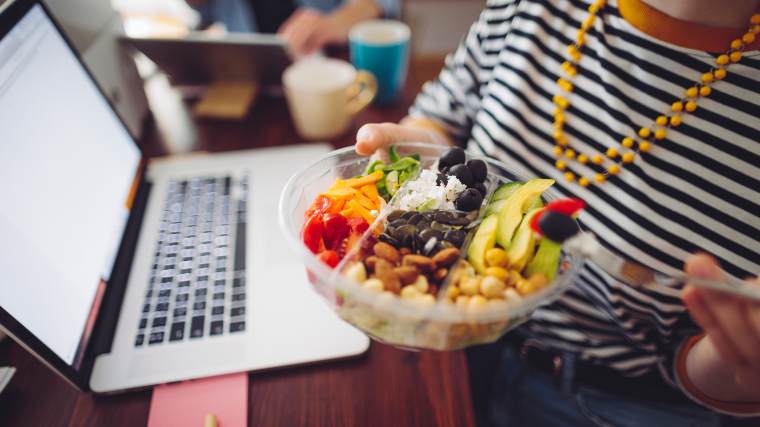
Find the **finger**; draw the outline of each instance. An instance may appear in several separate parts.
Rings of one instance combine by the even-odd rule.
[[[760,302],[747,303],[747,322],[753,330],[756,337],[760,337]],[[748,280],[747,283],[751,286],[755,287],[760,288],[760,277],[759,277],[752,280]],[[760,361],[760,353],[755,358]]]
[[[702,293],[697,289],[691,285],[687,285],[682,296],[684,302],[687,307],[692,318],[705,332],[723,359],[732,364],[739,364],[743,362],[739,351],[734,344],[723,331],[718,321],[713,315],[711,311],[703,299]]]
[[[730,341],[738,352],[740,359],[747,363],[756,362],[756,355],[760,350],[760,339],[748,321],[748,301],[744,298],[717,291],[717,292],[698,289],[697,294],[701,296],[700,301],[704,302],[703,308],[709,311],[711,318],[721,330],[726,339]],[[687,273],[699,277],[719,279],[724,275],[715,259],[705,254],[698,254],[688,258],[685,266]]]
[[[435,142],[431,136],[429,131],[408,126],[391,123],[383,123],[379,124],[367,124],[361,127],[357,133],[356,152],[361,155],[370,155],[380,149],[388,147],[393,144],[403,142]]]
[[[297,28],[304,19],[308,19],[309,11],[305,9],[298,9],[282,24],[278,30],[278,34],[286,38],[291,37],[296,28]]]

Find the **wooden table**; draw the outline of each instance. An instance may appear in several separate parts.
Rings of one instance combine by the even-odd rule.
[[[373,342],[368,353],[355,359],[250,375],[249,426],[299,426],[303,425],[348,426],[469,426],[474,424],[465,352],[409,352]],[[0,344],[0,366],[11,365],[19,369],[8,389],[0,397],[0,423],[4,426],[138,426],[146,424],[151,392],[145,391],[105,397],[79,393],[15,344],[8,340]],[[155,119],[149,123],[141,145],[148,157],[200,150],[221,151],[291,144],[303,141],[295,134],[284,99],[271,98],[260,100],[246,121],[239,123],[192,120],[188,113],[187,106],[171,92],[162,76],[157,76],[146,83]],[[440,66],[440,58],[414,60],[401,102],[391,107],[371,108],[360,114],[350,132],[331,142],[338,146],[350,145],[360,124],[370,122],[396,121],[404,116],[418,89]]]

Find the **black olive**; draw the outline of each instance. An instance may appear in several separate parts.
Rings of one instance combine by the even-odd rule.
[[[378,238],[379,241],[387,243],[395,247],[399,247],[399,243],[396,239],[391,236],[387,234],[383,233]]]
[[[579,228],[577,222],[571,217],[564,214],[549,210],[543,213],[539,219],[537,224],[544,236],[555,242],[561,243],[579,232]]]
[[[473,159],[466,162],[466,164],[470,170],[475,181],[480,183],[484,182],[487,176],[487,167],[486,163],[482,160],[478,159]]]
[[[483,196],[476,189],[468,188],[459,195],[455,202],[456,208],[462,211],[470,211],[479,209],[481,205],[483,200]]]
[[[450,167],[448,166],[439,166],[439,172],[442,174],[447,175],[449,171]]]
[[[417,228],[413,225],[408,224],[402,226],[395,229],[392,236],[400,242],[403,243],[408,236],[413,235],[417,233]]]
[[[443,238],[444,234],[442,231],[430,228],[423,230],[420,234],[420,238],[421,236],[422,240],[427,241],[433,238],[440,240]]]
[[[447,175],[443,173],[439,173],[437,177],[437,179],[436,184],[440,186],[441,185],[445,186],[447,184],[448,180]]]
[[[394,211],[390,213],[387,217],[387,221],[390,223],[397,219],[401,218],[401,216],[406,212],[403,210],[394,210]]]
[[[454,147],[442,155],[439,161],[439,165],[449,166],[450,167],[456,165],[461,164],[465,162],[465,153],[463,149],[458,147]]]
[[[407,211],[402,214],[401,218],[407,220],[413,216],[417,214],[417,212],[413,211]]]
[[[418,213],[416,213],[410,217],[407,221],[408,224],[417,225],[423,218],[422,214]]]
[[[473,186],[474,182],[472,175],[469,169],[465,164],[459,164],[452,167],[449,171],[449,175],[456,176],[459,181],[463,184],[468,187]]]
[[[466,232],[462,230],[449,230],[444,236],[444,240],[453,244],[454,246],[459,247],[463,244],[466,236]]]
[[[472,188],[480,192],[483,197],[485,197],[487,192],[487,190],[485,186],[482,182],[477,182],[470,188]]]
[[[395,228],[397,228],[407,224],[407,220],[403,218],[398,218],[388,224],[392,227]]]
[[[443,224],[447,224],[456,219],[456,216],[454,212],[448,211],[437,211],[434,218],[435,218],[435,222]]]

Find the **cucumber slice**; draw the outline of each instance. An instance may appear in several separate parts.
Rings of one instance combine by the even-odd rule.
[[[525,183],[519,182],[510,182],[502,185],[493,193],[491,200],[492,204],[495,201],[507,199],[510,195],[514,193],[518,188]]]

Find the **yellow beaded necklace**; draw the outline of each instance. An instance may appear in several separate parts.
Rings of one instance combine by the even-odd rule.
[[[592,179],[584,176],[577,178],[578,184],[586,188],[593,182],[600,184],[605,183],[609,175],[618,175],[625,164],[633,163],[638,154],[650,151],[654,142],[664,140],[668,129],[681,125],[683,115],[697,110],[697,101],[701,98],[709,96],[712,90],[710,85],[725,78],[730,65],[739,62],[746,47],[754,42],[760,31],[760,14],[756,14],[751,17],[749,30],[740,38],[732,41],[729,50],[716,58],[716,65],[702,75],[699,81],[685,91],[685,96],[673,102],[668,113],[658,116],[651,126],[639,128],[637,135],[624,137],[620,143],[621,148],[609,147],[603,155],[599,153],[590,156],[573,149],[568,138],[562,130],[566,121],[565,111],[569,108],[570,103],[564,94],[570,94],[573,89],[573,79],[578,73],[577,65],[580,61],[587,31],[593,27],[597,14],[606,4],[606,0],[597,0],[588,7],[589,16],[582,22],[575,41],[567,47],[568,60],[561,65],[565,75],[557,80],[558,94],[553,97],[553,102],[556,108],[554,114],[554,138],[555,142],[554,153],[557,158],[554,166],[561,171],[565,171],[564,178],[569,182],[576,181],[576,174],[568,169],[568,161],[575,161],[582,165],[592,164],[596,166],[597,171]]]

